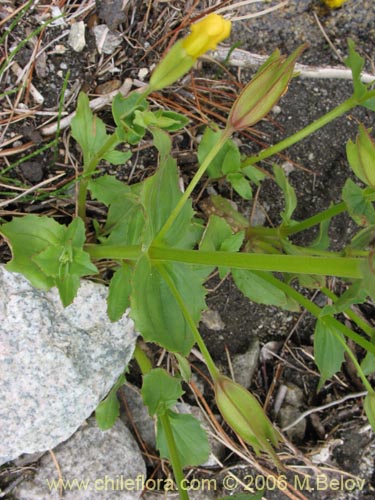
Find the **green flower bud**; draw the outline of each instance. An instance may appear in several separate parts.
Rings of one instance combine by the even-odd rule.
[[[348,142],[346,148],[347,158],[352,169],[358,178],[367,185],[375,188],[375,141],[372,139],[367,130],[361,123],[359,129],[359,133],[357,136],[355,145],[350,139]]]
[[[200,21],[192,25],[190,34],[185,38],[178,41],[161,61],[155,69],[150,79],[149,92],[159,90],[173,83],[189,71],[194,64],[197,58],[204,54],[208,50],[216,48],[217,44],[229,36],[231,29],[231,22],[225,19],[220,15],[212,13]]]
[[[298,57],[306,46],[302,46],[286,59],[276,50],[261,67],[253,78],[245,87],[235,102],[231,110],[228,120],[228,124],[235,130],[240,130],[252,126],[266,116],[282,95],[286,92],[289,82],[293,75],[295,62]]]
[[[276,454],[272,446],[277,447],[278,443],[283,440],[281,434],[274,428],[257,399],[252,394],[239,384],[227,377],[219,375],[215,382],[215,395],[217,405],[224,419],[233,430],[247,443],[252,446],[257,455],[261,451],[268,453],[273,460],[279,467],[283,467]]]

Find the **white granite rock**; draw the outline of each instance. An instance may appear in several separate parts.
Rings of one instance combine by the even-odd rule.
[[[59,445],[53,452],[61,472],[61,482],[51,454],[46,453],[41,460],[35,476],[31,479],[23,482],[13,491],[13,497],[17,500],[60,500],[59,489],[62,485],[63,500],[110,500],[114,499],[133,500],[140,498],[142,491],[142,486],[146,476],[146,469],[142,456],[134,439],[125,425],[119,419],[110,430],[103,432],[97,426],[94,418],[90,418],[68,441]]]
[[[111,323],[106,314],[106,287],[86,281],[82,282],[77,298],[69,307],[63,309],[56,289],[45,292],[33,288],[23,276],[9,272],[0,265],[0,391],[2,403],[0,407],[0,464],[16,458],[21,454],[49,450],[69,438],[92,412],[114,384],[132,356],[136,339],[133,322],[126,316],[116,323]]]

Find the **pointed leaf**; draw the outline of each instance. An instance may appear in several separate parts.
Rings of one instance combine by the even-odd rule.
[[[180,380],[171,376],[163,368],[157,368],[152,370],[144,376],[142,387],[142,396],[144,403],[148,408],[150,416],[157,414],[158,415],[163,415],[168,409],[173,407],[184,393]]]
[[[110,320],[114,322],[119,320],[123,315],[130,304],[131,282],[131,275],[132,271],[130,267],[127,263],[123,262],[120,268],[116,270],[110,282],[107,300],[107,313]]]
[[[252,200],[252,190],[249,181],[244,177],[242,173],[231,173],[227,175],[227,179],[233,188],[243,199],[248,200]]]
[[[23,274],[31,283],[35,287],[47,290],[54,285],[54,279],[46,274],[33,259],[37,255],[51,247],[55,247],[59,245],[64,236],[64,227],[51,218],[44,216],[27,215],[19,218],[14,218],[11,222],[4,224],[0,227],[0,231],[7,240],[12,250],[12,259],[6,266],[8,270]]]
[[[133,276],[133,291],[131,299],[131,315],[135,322],[136,326],[146,341],[155,342],[173,352],[178,352],[183,355],[187,355],[194,344],[194,337],[181,309],[181,305],[176,295],[175,291],[183,298],[185,307],[196,325],[200,318],[201,311],[205,308],[205,290],[201,283],[203,278],[200,273],[191,266],[184,264],[168,262],[153,265],[145,255],[138,260]]]
[[[359,99],[367,90],[366,85],[361,82],[361,74],[364,64],[364,60],[355,50],[355,43],[352,39],[348,39],[348,44],[349,54],[344,61],[346,66],[350,68],[352,72],[354,91],[354,95]]]
[[[282,219],[285,223],[289,223],[292,215],[297,205],[297,199],[294,188],[290,184],[282,168],[274,164],[273,169],[275,177],[276,182],[282,191],[284,195],[285,201],[285,210],[281,214]]]
[[[116,383],[111,390],[107,397],[100,403],[96,409],[95,414],[96,420],[99,428],[104,431],[110,429],[115,423],[120,414],[120,404],[117,397],[117,392],[120,387],[124,384],[126,380],[124,375],[121,375]]]
[[[244,295],[254,302],[267,305],[273,305],[291,311],[299,311],[299,304],[274,285],[268,282],[266,277],[268,273],[264,272],[256,272],[240,269],[232,269],[232,274],[235,284]]]
[[[370,201],[366,199],[361,188],[354,183],[350,178],[346,180],[342,193],[343,200],[347,206],[348,213],[359,226],[367,226],[375,224],[375,210]]]
[[[316,365],[318,366],[321,377],[318,386],[318,391],[321,389],[327,379],[331,377],[341,369],[342,362],[344,361],[344,355],[345,349],[344,345],[345,339],[342,333],[326,323],[324,317],[318,319],[316,323],[314,335],[314,354]]]
[[[172,431],[176,444],[182,467],[199,465],[207,461],[210,452],[207,435],[196,418],[188,414],[179,414],[170,410],[165,414],[169,420]],[[160,452],[161,457],[170,459],[166,436],[160,419],[158,419],[157,432],[157,446]]]

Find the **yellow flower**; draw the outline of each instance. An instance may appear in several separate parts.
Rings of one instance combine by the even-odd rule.
[[[333,8],[337,8],[341,7],[341,5],[347,0],[323,0],[323,1],[328,7]]]
[[[151,77],[148,92],[159,90],[173,83],[189,71],[195,63],[196,59],[208,50],[216,48],[217,44],[229,36],[231,29],[231,22],[226,20],[219,15],[213,13],[191,26],[191,34],[184,39],[177,41],[168,53],[160,62],[155,69]]]
[[[207,51],[216,49],[217,45],[226,38],[229,37],[231,30],[231,22],[225,19],[219,15],[212,12],[211,14],[191,26],[191,34],[186,37],[183,42],[183,46],[187,53],[187,54],[196,59],[202,55]]]

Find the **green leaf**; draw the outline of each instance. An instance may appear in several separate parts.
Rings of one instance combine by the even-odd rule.
[[[113,100],[112,105],[112,113],[118,129],[117,133],[121,140],[130,144],[137,144],[142,139],[146,132],[146,128],[137,124],[135,121],[136,117],[136,111],[144,111],[148,106],[145,98],[140,94],[136,92],[132,92],[126,98],[119,93],[118,93]]]
[[[189,123],[189,119],[184,116],[174,112],[170,111],[159,110],[155,112],[149,111],[143,111],[135,110],[135,116],[134,123],[138,126],[151,129],[151,127],[156,127],[162,129],[168,130],[170,132],[175,132],[183,128]]]
[[[326,250],[329,248],[330,242],[329,236],[328,232],[331,220],[332,219],[326,219],[328,220],[323,220],[319,225],[319,233],[315,240],[309,246],[309,248],[317,250]]]
[[[345,345],[344,347],[345,339],[342,333],[330,325],[325,322],[324,317],[318,319],[316,323],[314,335],[314,352],[315,362],[319,369],[321,376],[317,389],[319,392],[326,380],[330,378],[341,369],[342,362],[344,361]]]
[[[78,143],[82,149],[84,161],[84,169],[85,171],[93,158],[101,149],[109,138],[110,136],[106,134],[106,129],[103,121],[93,114],[89,105],[89,99],[82,91],[79,95],[76,113],[72,121],[71,126],[72,136]],[[110,150],[105,152],[103,156],[104,157],[110,160],[111,156],[116,161],[124,158],[123,153],[112,151],[121,140],[117,140]]]
[[[368,226],[375,223],[375,211],[370,201],[366,199],[362,189],[354,183],[350,178],[346,180],[342,193],[343,200],[347,206],[348,213],[359,226]]]
[[[47,275],[34,260],[35,256],[52,247],[56,247],[63,240],[65,231],[64,227],[51,218],[45,216],[27,215],[26,216],[14,219],[10,222],[2,225],[0,231],[7,240],[12,250],[12,259],[6,266],[9,271],[21,273],[27,278],[34,287],[46,290],[54,286],[55,282],[52,276]]]
[[[242,167],[241,170],[251,182],[253,182],[256,186],[260,185],[261,181],[267,176],[257,167],[252,165],[250,166]]]
[[[95,417],[99,428],[103,431],[110,429],[115,423],[120,414],[120,404],[117,398],[117,392],[122,385],[124,384],[126,380],[124,375],[121,375],[118,380],[104,400],[100,402],[95,412]]]
[[[227,239],[232,236],[232,230],[228,223],[222,218],[216,215],[212,215],[210,216],[201,241],[199,245],[200,250],[205,251],[216,251],[220,250],[223,242]]]
[[[172,157],[167,156],[161,163],[156,173],[144,181],[141,193],[141,200],[145,210],[146,216],[146,224],[143,242],[145,245],[150,244],[162,227],[177,204],[182,195],[178,185],[178,174],[176,162]],[[187,242],[190,247],[196,243],[191,241],[191,235],[199,235],[191,225],[194,212],[193,212],[190,199],[184,206],[178,215],[172,226],[165,236],[164,241],[167,246],[172,246],[184,249]]]
[[[148,260],[147,256],[143,256],[138,260],[133,276],[133,292],[131,298],[131,315],[135,322],[136,326],[146,341],[155,342],[173,352],[177,352],[186,356],[190,351],[194,343],[194,337],[181,309],[181,305],[176,294],[183,298],[184,306],[195,323],[198,324],[202,310],[206,307],[204,299],[206,291],[202,285],[202,274],[192,266],[185,264],[169,262],[154,264]]]
[[[372,352],[367,352],[365,356],[360,365],[363,372],[365,376],[369,376],[375,372],[375,354],[371,353]]]
[[[108,206],[119,198],[123,197],[127,195],[131,192],[131,188],[115,178],[115,176],[105,175],[94,179],[90,179],[88,183],[88,188],[91,192],[91,196],[101,202]]]
[[[114,322],[119,320],[123,315],[130,304],[131,284],[131,280],[132,268],[125,262],[123,262],[120,268],[117,269],[110,282],[107,300],[107,313],[110,320]]]
[[[241,166],[241,156],[238,147],[232,142],[230,142],[225,144],[226,151],[221,168],[222,173],[226,175],[232,173],[239,173]]]
[[[367,89],[366,85],[361,82],[361,74],[364,64],[364,60],[355,50],[355,43],[352,39],[348,39],[348,44],[349,54],[344,61],[345,65],[351,69],[353,78],[354,94],[357,98],[360,98],[366,93]]]
[[[361,273],[363,278],[362,283],[363,288],[372,299],[375,300],[375,260],[373,254],[369,254],[368,258],[363,260],[360,266]]]
[[[187,414],[179,414],[169,410],[166,414],[169,420],[172,430],[182,467],[199,465],[207,461],[210,451],[206,432],[203,430],[199,422],[194,416]],[[157,428],[157,446],[160,452],[161,457],[170,459],[168,447],[164,429],[159,418]]]
[[[113,165],[125,165],[126,162],[131,158],[132,154],[130,151],[121,151],[112,149],[105,154],[104,153],[103,158]]]
[[[158,415],[164,415],[168,409],[173,407],[184,393],[180,380],[171,376],[163,368],[157,368],[152,370],[143,377],[143,381],[141,393],[144,403],[148,408],[150,416],[157,414]]]
[[[226,178],[233,188],[243,199],[248,200],[252,199],[252,190],[249,181],[244,177],[242,173],[229,173]]]
[[[367,291],[363,288],[363,284],[361,280],[357,280],[341,295],[337,301],[332,305],[325,306],[322,310],[321,315],[329,315],[338,314],[348,309],[351,305],[363,303],[367,296]]]
[[[248,220],[235,209],[228,200],[219,195],[210,195],[210,201],[213,206],[211,210],[217,215],[225,219],[233,230],[241,230],[246,229],[250,225]]]
[[[212,178],[219,178],[224,176],[223,167],[225,160],[226,162],[226,169],[234,168],[235,170],[239,170],[240,166],[238,148],[232,140],[228,139],[208,167],[207,172],[208,176]],[[204,133],[198,148],[198,156],[199,164],[202,164],[204,160],[211,150],[216,144],[222,135],[222,130],[215,131],[208,127],[207,127]]]
[[[288,180],[283,169],[274,163],[273,167],[273,171],[275,176],[275,180],[278,185],[282,191],[284,195],[285,201],[285,210],[280,214],[285,224],[286,223],[290,223],[292,215],[297,205],[297,199],[294,188],[290,185]]]
[[[74,298],[79,286],[79,277],[98,273],[97,269],[91,262],[89,255],[82,249],[85,239],[85,230],[83,221],[79,218],[73,220],[68,227],[59,224],[51,218],[29,215],[18,219],[14,219],[1,227],[1,232],[7,239],[12,249],[13,259],[6,265],[10,271],[22,273],[36,288],[48,289],[55,285],[59,288],[60,297],[64,306],[69,305]]]
[[[350,247],[356,250],[363,250],[369,248],[375,238],[375,225],[372,225],[358,231],[351,241]]]
[[[169,134],[160,129],[161,128],[153,127],[149,130],[151,130],[153,137],[153,141],[154,145],[158,150],[162,158],[161,162],[166,161],[168,155],[170,154],[172,146],[172,142]]]
[[[183,379],[188,384],[190,380],[192,375],[189,361],[183,356],[175,352],[175,356],[178,362],[179,370],[181,375]]]
[[[299,305],[295,300],[289,297],[281,290],[267,281],[267,272],[256,272],[240,269],[232,269],[232,274],[235,284],[244,295],[254,302],[266,305],[271,305],[292,311],[299,311]]]
[[[234,234],[228,223],[222,218],[212,214],[210,217],[199,246],[200,250],[205,251],[229,251],[234,252],[239,250],[242,245],[245,233],[242,231]],[[229,269],[225,267],[220,267],[219,270],[220,276],[223,277],[229,272]]]
[[[140,243],[145,224],[145,219],[144,210],[139,195],[135,192],[140,189],[137,185],[129,187],[116,179],[115,177],[106,175],[97,179],[92,179],[88,182],[92,197],[100,201],[109,207],[107,218],[103,231],[99,238],[102,243],[110,245],[130,245]]]

